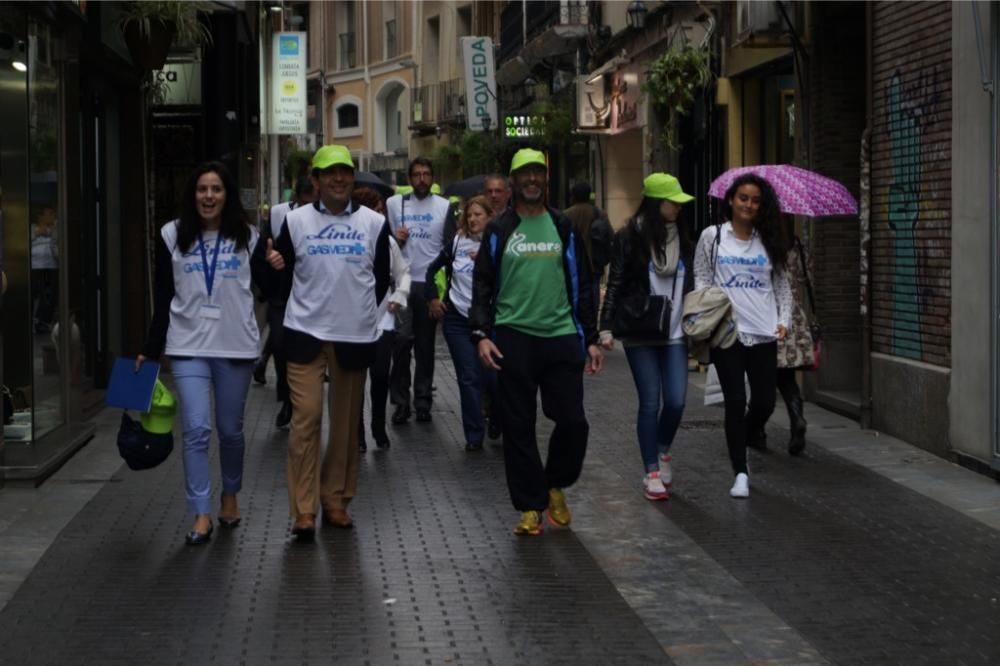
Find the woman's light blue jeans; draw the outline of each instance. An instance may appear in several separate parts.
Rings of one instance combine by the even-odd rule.
[[[637,421],[637,432],[642,459],[647,472],[657,471],[659,467],[657,452],[668,453],[680,423],[685,404],[688,376],[688,350],[685,344],[660,346],[634,346],[624,347],[637,390],[639,402]]]
[[[195,515],[210,513],[211,491],[209,455],[208,451],[212,428],[210,411],[213,393],[215,400],[215,416],[219,442],[222,492],[227,495],[236,495],[242,486],[245,439],[243,431],[244,408],[255,361],[217,358],[172,358],[174,380],[178,391],[183,431],[183,461],[185,473],[187,505],[188,511]]]

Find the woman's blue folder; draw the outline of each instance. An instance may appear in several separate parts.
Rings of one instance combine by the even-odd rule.
[[[134,368],[135,360],[123,357],[118,357],[114,364],[106,396],[106,406],[117,407],[140,412],[149,412],[155,384],[160,368],[159,363],[146,360],[137,373]]]

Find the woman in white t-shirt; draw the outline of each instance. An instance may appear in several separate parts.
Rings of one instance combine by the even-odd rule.
[[[156,359],[163,353],[170,357],[181,409],[183,433],[183,458],[188,509],[196,518],[185,540],[193,546],[209,542],[212,533],[209,446],[212,427],[210,408],[214,398],[222,483],[220,526],[235,527],[241,520],[236,495],[241,490],[245,441],[243,430],[244,406],[258,350],[259,333],[256,322],[251,282],[259,282],[265,266],[264,246],[241,205],[237,181],[221,162],[208,162],[198,167],[189,180],[182,199],[180,218],[161,227],[156,256],[154,314],[142,353],[136,359],[136,369],[148,358]]]
[[[485,196],[475,196],[467,202],[453,240],[429,266],[424,277],[425,299],[428,303],[430,318],[443,320],[443,332],[452,357],[459,386],[466,451],[477,451],[482,449],[486,431],[482,410],[484,390],[494,393],[496,377],[494,372],[482,366],[478,358],[476,347],[472,340],[472,328],[467,317],[472,298],[473,267],[482,239],[482,233],[494,212]],[[447,288],[443,299],[438,295],[434,277],[441,268],[445,269]]]
[[[638,394],[637,437],[644,467],[643,494],[652,501],[668,499],[672,478],[670,450],[683,413],[686,398],[688,347],[681,327],[683,295],[693,288],[691,244],[680,206],[694,199],[683,191],[677,179],[667,173],[653,173],[643,181],[643,199],[636,213],[614,237],[601,319],[601,345],[611,350],[616,336],[622,341]],[[662,309],[654,330],[650,330],[649,318],[633,316],[663,302],[669,302],[669,320]]]
[[[775,406],[777,365],[777,341],[786,338],[792,310],[792,297],[786,269],[787,246],[781,225],[779,202],[773,189],[765,179],[753,174],[737,177],[724,196],[727,223],[706,228],[701,235],[695,255],[695,289],[714,286],[724,290],[731,301],[739,338],[730,348],[711,348],[711,359],[717,370],[725,404],[725,429],[730,458],[735,477],[729,494],[736,499],[749,497],[749,474],[746,447],[765,448],[764,428]],[[744,377],[748,377],[751,401],[748,409]]]

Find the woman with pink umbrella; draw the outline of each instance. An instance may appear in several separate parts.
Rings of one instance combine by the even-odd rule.
[[[787,248],[782,231],[778,198],[768,181],[753,173],[736,177],[726,192],[724,200],[727,223],[706,228],[699,239],[694,262],[695,290],[716,285],[725,292],[731,302],[739,338],[730,348],[711,348],[711,359],[716,368],[724,397],[726,441],[735,478],[729,494],[735,498],[749,498],[749,471],[746,451],[749,437],[762,431],[775,406],[777,365],[777,342],[786,336],[792,307],[792,296],[786,272]],[[748,410],[744,376],[748,378],[750,386],[750,404]]]
[[[777,386],[788,409],[791,435],[787,449],[791,455],[798,455],[804,450],[806,429],[801,392],[796,377],[797,370],[812,370],[818,368],[819,328],[815,318],[815,304],[808,268],[808,258],[802,243],[794,236],[792,215],[816,218],[856,215],[858,211],[856,199],[843,184],[817,173],[792,165],[778,164],[737,167],[725,172],[710,185],[709,194],[715,198],[726,199],[734,181],[747,174],[754,174],[766,180],[775,191],[787,234],[793,241],[787,255],[787,268],[793,295],[793,307],[787,336],[777,346],[778,363]],[[748,438],[749,445],[761,449],[766,448],[766,438],[762,423],[758,432],[751,432]],[[808,298],[809,316],[803,306],[803,290]]]

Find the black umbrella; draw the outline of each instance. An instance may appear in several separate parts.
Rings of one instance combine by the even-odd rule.
[[[445,188],[444,193],[444,197],[456,196],[467,199],[475,195],[484,193],[486,176],[484,175],[477,175],[452,183]]]
[[[365,171],[355,171],[355,187],[369,187],[375,190],[384,198],[388,198],[394,194],[394,189],[375,174]]]

